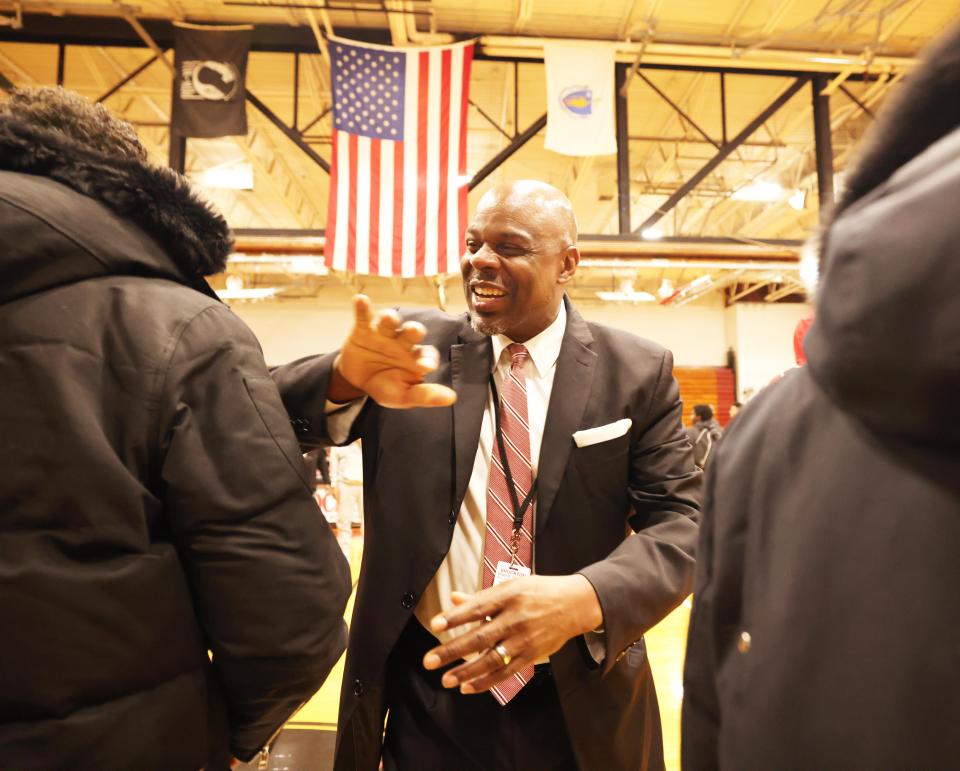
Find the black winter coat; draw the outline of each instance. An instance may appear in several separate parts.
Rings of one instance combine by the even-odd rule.
[[[94,161],[61,137],[37,132],[8,119],[0,123],[0,267],[0,769],[168,770],[221,767],[228,752],[248,760],[320,685],[346,645],[342,613],[350,590],[348,568],[311,496],[294,434],[254,336],[212,293],[199,276],[221,268],[230,245],[226,224],[198,201],[172,173],[127,162]]]
[[[686,665],[681,758],[686,769],[956,769],[960,753],[960,422],[954,418],[960,389],[960,257],[960,131],[954,132],[902,167],[882,185],[844,211],[832,228],[816,318],[805,343],[809,362],[757,396],[729,428],[709,469]]]

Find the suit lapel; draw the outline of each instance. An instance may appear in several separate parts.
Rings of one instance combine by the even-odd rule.
[[[460,336],[461,343],[451,346],[451,374],[452,386],[457,394],[457,401],[453,404],[455,471],[454,508],[458,510],[463,501],[475,461],[484,411],[488,395],[488,379],[491,369],[492,346],[489,337],[480,334],[467,327]]]
[[[579,428],[592,385],[597,355],[591,348],[593,339],[586,323],[566,297],[564,297],[568,314],[566,331],[562,342],[545,423],[538,468],[537,533],[543,530],[556,497],[573,444],[572,435]]]

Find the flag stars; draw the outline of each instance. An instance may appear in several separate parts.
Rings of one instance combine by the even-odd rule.
[[[333,79],[335,91],[334,125],[339,129],[371,138],[398,140],[403,138],[404,119],[405,55],[376,50],[366,50],[362,47],[331,43]]]

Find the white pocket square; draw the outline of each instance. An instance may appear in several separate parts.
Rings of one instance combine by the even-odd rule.
[[[625,418],[615,422],[601,426],[577,431],[572,435],[577,447],[580,448],[614,439],[624,435],[630,428],[633,421],[629,418]]]

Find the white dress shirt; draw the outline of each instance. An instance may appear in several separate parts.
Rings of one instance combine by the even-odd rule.
[[[414,612],[421,624],[429,631],[431,618],[453,606],[450,597],[452,591],[474,594],[483,588],[483,552],[485,540],[487,491],[495,433],[493,393],[488,389],[487,403],[483,414],[478,446],[470,479],[453,534],[450,549],[419,601]],[[527,393],[531,459],[534,478],[537,474],[543,433],[559,355],[566,328],[567,312],[562,302],[557,317],[546,329],[523,344],[530,353],[523,367]],[[335,442],[344,442],[365,398],[346,406],[327,402],[328,433]],[[498,391],[502,390],[502,382],[511,365],[511,358],[503,352],[513,341],[503,335],[496,335],[492,337],[493,355],[493,373]],[[585,635],[590,652],[597,661],[602,661],[604,654],[602,633],[596,632]],[[441,632],[436,636],[445,643],[468,628],[461,627],[449,632]],[[536,539],[534,539],[534,572],[536,561]]]
[[[450,595],[452,591],[475,593],[483,588],[483,553],[486,531],[487,488],[495,439],[495,418],[492,392],[488,388],[488,397],[482,420],[479,442],[470,479],[453,534],[450,549],[414,610],[416,615],[427,630],[433,616],[451,607]],[[535,479],[537,473],[543,432],[558,359],[566,325],[566,311],[562,302],[556,319],[538,335],[524,343],[529,355],[523,367],[527,393],[531,459]],[[499,392],[511,365],[510,355],[502,353],[513,341],[501,334],[492,337],[493,353],[493,374]],[[458,628],[452,632],[442,632],[437,635],[441,642],[446,642],[464,631]],[[536,542],[534,538],[534,568],[536,557]]]

